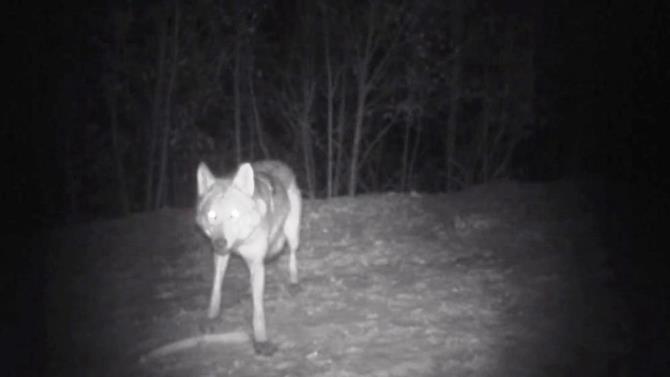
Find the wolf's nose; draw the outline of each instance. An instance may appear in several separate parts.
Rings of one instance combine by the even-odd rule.
[[[227,252],[227,243],[225,239],[223,238],[217,238],[212,241],[215,250],[214,251],[218,253],[222,253],[222,254]]]

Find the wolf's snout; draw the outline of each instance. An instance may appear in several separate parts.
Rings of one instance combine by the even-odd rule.
[[[220,254],[227,254],[228,250],[227,249],[227,243],[225,239],[226,238],[216,238],[212,240],[212,241],[214,249],[214,252]]]

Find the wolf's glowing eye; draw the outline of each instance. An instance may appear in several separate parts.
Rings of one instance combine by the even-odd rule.
[[[230,213],[230,218],[235,219],[239,218],[240,214],[239,210],[236,209],[232,209]]]
[[[217,215],[216,211],[212,210],[209,210],[207,213],[207,218],[211,221],[215,221],[217,219]]]

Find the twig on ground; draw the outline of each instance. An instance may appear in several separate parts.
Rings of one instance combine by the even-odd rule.
[[[236,331],[234,332],[211,334],[203,334],[169,343],[147,353],[140,358],[140,362],[142,363],[154,358],[161,357],[195,347],[213,344],[226,344],[245,343],[251,341],[247,333],[240,331]]]

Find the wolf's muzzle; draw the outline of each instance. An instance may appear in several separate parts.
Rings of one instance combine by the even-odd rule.
[[[221,255],[225,255],[229,253],[229,249],[226,241],[225,238],[216,238],[212,240],[212,241],[214,252]]]

